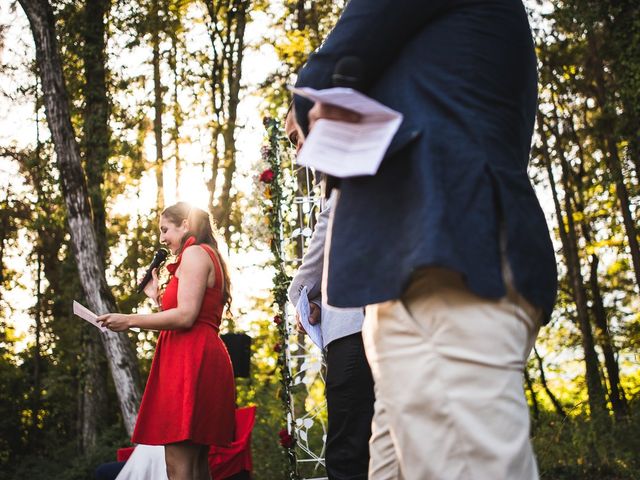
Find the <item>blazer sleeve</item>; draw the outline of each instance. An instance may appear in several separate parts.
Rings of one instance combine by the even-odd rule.
[[[451,8],[459,2],[448,0],[349,0],[337,23],[320,48],[311,54],[307,62],[299,73],[296,86],[305,86],[320,89],[332,87],[331,78],[337,62],[344,57],[351,56],[359,58],[364,64],[363,90],[365,94],[397,56],[405,44],[427,23],[446,9]],[[294,99],[297,120],[306,136],[308,132],[308,112],[313,104],[308,100],[298,96]]]
[[[306,285],[308,294],[308,298],[316,303],[321,302],[321,289],[324,259],[324,249],[330,213],[330,205],[328,201],[324,208],[318,216],[314,231],[308,248],[303,258],[299,268],[291,282],[288,293],[289,299],[294,305],[298,302],[302,288]]]

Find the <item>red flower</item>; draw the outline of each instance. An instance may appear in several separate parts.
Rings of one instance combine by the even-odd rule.
[[[260,175],[259,180],[262,182],[267,183],[271,183],[273,180],[274,176],[274,172],[270,169],[265,169]]]
[[[277,316],[274,316],[273,320],[276,325],[280,325],[281,324],[283,320],[282,319],[279,315],[275,315]]]
[[[270,145],[266,144],[261,147],[261,156],[264,160],[268,160],[271,156],[272,154],[272,149]]]
[[[280,343],[279,343],[274,346],[274,350],[276,353],[280,353],[282,349],[282,347]]]
[[[282,428],[279,433],[280,441],[280,445],[286,448],[292,448],[294,444],[295,441],[292,435],[290,435],[290,434],[286,428]]]

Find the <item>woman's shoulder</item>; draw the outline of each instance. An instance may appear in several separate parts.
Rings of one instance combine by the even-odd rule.
[[[211,258],[207,251],[203,248],[203,244],[193,244],[184,249],[181,256],[182,256],[181,263],[184,264],[186,263],[191,264],[202,263],[206,264],[206,260]]]

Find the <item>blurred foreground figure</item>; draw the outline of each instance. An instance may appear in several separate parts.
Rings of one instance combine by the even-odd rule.
[[[419,480],[492,479],[537,479],[538,473],[530,442],[528,409],[522,386],[522,371],[540,326],[551,314],[557,289],[555,257],[544,216],[526,172],[536,109],[536,56],[525,10],[520,0],[440,0],[432,1],[350,0],[334,30],[301,71],[296,86],[330,88],[336,63],[346,57],[357,57],[363,64],[361,91],[405,115],[377,175],[342,179],[334,200],[325,275],[327,304],[338,307],[368,306],[362,335],[376,385],[376,401],[371,450],[370,478]],[[305,135],[319,118],[357,122],[352,112],[296,98],[297,121]]]

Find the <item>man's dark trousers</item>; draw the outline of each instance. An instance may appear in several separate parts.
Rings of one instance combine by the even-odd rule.
[[[371,425],[374,409],[374,390],[372,374],[366,359],[361,333],[360,332],[332,341],[327,347],[327,364],[326,393],[328,408],[328,426],[326,463],[329,480],[363,480],[367,478],[369,458],[369,449],[368,442],[371,435]]]

